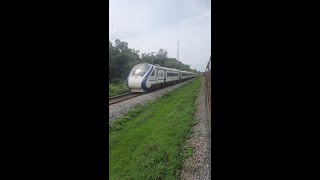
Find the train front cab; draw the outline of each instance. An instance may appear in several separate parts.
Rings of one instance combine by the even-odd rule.
[[[128,86],[131,90],[133,92],[146,92],[147,90],[147,80],[148,78],[151,74],[153,70],[153,66],[152,66],[148,64],[137,64],[139,65],[134,66],[128,78]]]

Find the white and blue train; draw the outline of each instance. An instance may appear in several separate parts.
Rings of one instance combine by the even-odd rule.
[[[129,88],[130,88],[131,92],[146,92],[149,90],[155,89],[159,87],[164,85],[173,84],[189,79],[193,78],[198,76],[198,73],[183,71],[171,68],[162,67],[162,66],[143,63],[144,64],[139,64],[133,67],[127,79],[127,83]]]

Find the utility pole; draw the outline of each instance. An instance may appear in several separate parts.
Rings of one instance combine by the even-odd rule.
[[[115,38],[114,35],[114,26],[112,24],[112,33],[111,33],[113,37],[114,38]]]
[[[179,60],[179,39],[178,41],[178,45],[177,56],[177,60]]]
[[[154,53],[156,52],[152,52],[152,64],[154,64],[153,61],[154,58],[153,53]]]
[[[178,39],[178,44],[177,57],[178,63],[179,61],[179,41]],[[180,64],[180,70],[182,70],[182,64]]]

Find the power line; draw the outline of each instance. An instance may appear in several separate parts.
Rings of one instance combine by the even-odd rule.
[[[136,37],[133,35],[124,30],[121,31],[124,31],[130,36],[136,39]],[[137,39],[139,41],[143,42],[148,45],[153,46],[151,44],[144,42],[146,41],[140,40]],[[117,27],[116,28],[120,30],[122,30]],[[113,26],[115,27],[114,24]]]
[[[140,52],[145,51],[146,53],[151,50],[147,50],[136,45],[132,43],[128,43],[128,46],[135,47],[137,51],[138,49]],[[119,38],[114,37],[116,36],[111,37],[113,36],[109,37],[109,38],[113,39],[114,42],[116,39],[119,39]]]
[[[133,35],[124,30],[123,30],[118,27],[114,25],[112,25],[112,32],[114,38],[115,36],[115,32],[113,30],[115,28],[121,31],[124,31],[127,35],[136,40],[142,45],[141,43],[145,43],[144,44],[143,46],[144,48],[142,48],[134,44],[133,46],[139,48],[137,49],[141,51],[142,50],[146,52],[149,52],[147,51],[152,52],[157,50],[153,50],[154,46],[142,40],[138,39]],[[178,46],[177,61],[179,58],[179,40],[178,42]],[[148,45],[147,48],[144,47],[145,45]],[[151,46],[152,46],[152,49],[148,48]],[[132,46],[132,43],[130,43],[130,46]],[[146,48],[147,50],[145,50]],[[129,43],[128,44],[129,46]]]
[[[156,49],[154,46],[142,40],[136,39],[138,38],[124,30],[119,28],[119,27],[113,25],[114,28],[115,26],[118,30],[123,31],[128,35],[133,38],[137,40],[138,41],[139,41],[149,46],[152,46],[152,48]]]
[[[137,47],[147,52],[148,51],[153,51],[151,49],[143,47],[142,49],[140,46],[133,44],[135,43],[128,42],[128,46],[129,44],[131,47],[132,44]],[[117,38],[114,36],[115,39],[114,40],[118,39],[122,39],[123,38],[117,37]],[[146,49],[147,49],[147,50],[146,51]]]

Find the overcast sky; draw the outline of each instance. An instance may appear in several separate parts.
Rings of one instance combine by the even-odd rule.
[[[190,64],[190,67],[199,71],[204,71],[210,56],[211,44],[211,4],[210,0],[109,0],[109,38],[113,44],[115,39],[119,39],[122,41],[128,42],[130,48],[134,48],[146,53],[157,52],[160,48],[167,49],[169,57],[176,58],[177,56],[178,42],[179,39],[179,60],[185,64]]]

